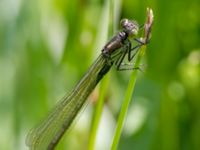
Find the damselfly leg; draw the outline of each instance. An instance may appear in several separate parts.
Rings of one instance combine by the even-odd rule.
[[[124,63],[125,56],[127,55],[128,57],[128,61],[131,62],[138,52],[141,46],[145,44],[146,43],[142,43],[142,41],[138,42],[138,40],[137,43],[139,43],[139,44],[133,47],[132,46],[131,42],[128,39],[127,42],[122,49],[123,49],[122,52],[123,50],[123,54],[118,58],[117,59],[115,63],[116,67],[117,65],[117,69],[118,71],[129,70],[137,69],[142,70],[138,67],[133,67],[133,65],[128,63]]]

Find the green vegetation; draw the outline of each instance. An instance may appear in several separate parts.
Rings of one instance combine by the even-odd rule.
[[[104,1],[93,0],[83,1],[78,0],[28,1],[19,1],[1,0],[0,5],[0,149],[6,150],[17,149],[21,150],[26,149],[25,138],[29,130],[42,120],[56,103],[61,98],[72,89],[100,53],[103,45],[116,31],[119,27],[119,20],[123,17],[136,20],[141,24],[145,23],[146,7],[152,7],[155,17],[152,32],[152,37],[146,51],[145,58],[141,65],[146,71],[138,74],[134,92],[120,140],[118,144],[118,149],[153,150],[200,150],[200,91],[200,46],[199,42],[200,36],[200,2],[196,0],[189,1],[185,0],[180,1],[176,0],[163,1],[115,0],[109,1],[109,8]],[[95,128],[96,135],[95,149],[109,149],[112,142],[117,120],[127,88],[131,72],[118,72],[113,68],[100,87],[101,91],[97,87],[90,97],[86,107],[59,144],[57,149],[87,149],[90,137],[91,126],[94,122],[92,118],[97,99],[104,97],[104,104],[99,126]]]

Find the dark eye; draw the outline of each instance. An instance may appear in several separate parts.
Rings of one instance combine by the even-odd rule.
[[[127,19],[122,19],[120,23],[122,28],[125,28],[128,24],[129,20]]]

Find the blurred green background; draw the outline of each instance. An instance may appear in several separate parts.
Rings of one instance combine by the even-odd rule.
[[[119,150],[199,150],[200,148],[200,0],[169,0],[167,1],[155,0],[72,0],[0,0],[0,150],[19,150],[28,149],[25,144],[25,138],[28,131],[38,123],[64,94],[70,91],[87,70],[87,69],[101,52],[100,50],[108,39],[119,30],[119,20],[124,17],[137,20],[141,24],[145,23],[146,7],[150,7],[154,10],[155,20],[152,32],[152,38],[147,48],[144,65],[147,66],[145,73],[140,73],[138,77],[136,86],[121,139],[119,145]],[[96,144],[96,149],[109,149],[121,104],[129,78],[130,72],[117,72],[114,67],[108,74],[109,78],[109,85],[107,91],[106,98],[107,102],[104,109]],[[87,149],[87,147],[94,102],[89,102],[70,130],[60,144],[57,149],[72,149],[74,150]],[[98,88],[96,88],[89,101],[95,101],[98,96]]]

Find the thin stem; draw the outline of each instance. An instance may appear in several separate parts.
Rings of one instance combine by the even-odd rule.
[[[99,123],[101,118],[102,113],[104,104],[105,96],[107,89],[109,81],[109,76],[106,76],[103,80],[100,86],[100,94],[95,110],[92,126],[91,131],[89,143],[88,150],[94,150],[95,148],[95,144],[97,132],[99,127]]]
[[[135,85],[136,81],[137,74],[137,70],[133,70],[132,74],[131,75],[128,87],[126,91],[126,93],[123,102],[120,114],[119,115],[115,132],[112,145],[111,146],[111,150],[116,150],[120,139],[121,134],[125,120],[128,109],[129,104],[131,100]],[[151,28],[153,23],[154,17],[152,9],[148,8],[147,9],[147,16],[146,21],[144,27],[144,38],[142,38],[144,42],[144,45],[142,45],[138,56],[136,59],[136,62],[133,68],[138,68],[139,65],[142,58],[144,54],[146,49],[146,45],[150,39],[151,32]]]
[[[128,108],[129,105],[132,98],[132,96],[134,89],[136,81],[137,74],[137,70],[133,70],[133,71],[130,78],[127,90],[126,91],[126,92],[121,109],[117,123],[117,124],[113,140],[111,147],[111,150],[116,150],[120,139],[121,134],[125,120],[127,114]],[[138,67],[141,61],[142,57],[144,54],[146,47],[146,45],[145,45],[143,46],[142,46],[138,56],[136,59],[136,64],[135,62],[134,68]]]
[[[96,105],[94,114],[93,115],[93,120],[91,125],[91,129],[89,137],[88,150],[94,150],[95,148],[96,139],[99,126],[99,124],[102,114],[104,103],[105,95],[107,90],[106,90],[108,86],[109,76],[106,76],[103,80],[100,85],[100,95],[98,99],[98,101]],[[104,23],[107,25],[106,28],[102,28],[101,30],[106,30],[106,33],[107,37],[106,38],[104,37],[103,41],[107,39],[108,36],[113,30],[110,29],[109,22],[110,19],[109,19],[113,14],[113,8],[112,6],[113,0],[110,0],[105,2],[105,10],[107,11],[103,11],[105,20]]]

